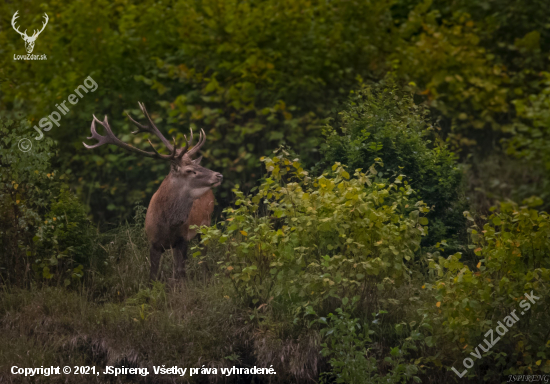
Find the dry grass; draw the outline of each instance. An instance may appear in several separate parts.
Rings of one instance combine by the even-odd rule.
[[[101,244],[106,254],[98,255],[80,289],[69,290],[58,287],[35,287],[30,290],[13,289],[2,293],[0,301],[0,382],[94,383],[98,382],[197,383],[295,383],[314,382],[318,374],[320,354],[318,334],[313,330],[296,338],[282,328],[287,327],[283,318],[279,324],[268,325],[250,321],[250,309],[240,306],[235,298],[229,298],[233,291],[212,273],[206,275],[203,271],[215,269],[215,260],[210,260],[207,266],[191,258],[188,267],[188,278],[184,283],[171,280],[172,262],[170,253],[165,254],[163,265],[164,283],[149,286],[147,279],[148,269],[146,243],[140,228],[129,226],[104,237]],[[147,367],[151,375],[116,378],[112,376],[51,376],[47,378],[27,378],[10,374],[12,365],[22,367],[94,365],[103,373],[104,366]],[[267,367],[272,364],[278,375],[262,377],[207,375],[184,377],[152,375],[153,365],[167,366],[192,367]]]

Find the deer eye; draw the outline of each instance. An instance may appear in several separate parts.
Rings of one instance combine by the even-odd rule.
[[[192,174],[190,173],[196,174],[196,172],[191,169],[187,169],[186,172],[188,174]]]

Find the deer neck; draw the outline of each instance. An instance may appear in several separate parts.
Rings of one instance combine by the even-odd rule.
[[[176,177],[169,175],[164,181],[159,189],[163,198],[166,203],[164,205],[164,216],[168,224],[172,227],[176,227],[183,224],[188,221],[189,216],[194,200],[191,194],[191,187],[181,180]]]

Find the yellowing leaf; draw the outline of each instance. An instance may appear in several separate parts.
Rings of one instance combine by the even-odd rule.
[[[56,221],[56,217],[55,218],[54,216],[53,221]]]
[[[425,289],[425,285],[421,285],[423,286],[420,288]]]
[[[20,200],[16,200],[16,204],[19,204],[20,202]]]
[[[247,236],[247,232],[243,230],[240,231],[240,232],[243,236]]]
[[[479,262],[477,262],[479,263],[475,266],[479,269],[481,265],[481,261]]]
[[[436,308],[437,306],[438,308],[441,306],[441,302],[437,302],[436,304]]]
[[[230,266],[226,268],[228,269],[227,270],[231,271],[231,270],[235,269],[231,266]]]
[[[541,365],[541,360],[537,360],[539,361],[536,361],[536,365],[538,366]]]
[[[225,221],[232,221],[233,219],[234,218],[230,218]]]

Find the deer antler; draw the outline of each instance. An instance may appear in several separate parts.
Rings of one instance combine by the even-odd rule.
[[[205,132],[201,129],[199,141],[191,150],[188,150],[193,138],[193,133],[190,129],[190,138],[184,135],[186,143],[185,147],[181,148],[178,155],[178,147],[174,138],[172,137],[173,143],[166,139],[154,124],[143,103],[138,102],[141,110],[148,120],[148,125],[143,125],[136,121],[128,113],[127,115],[130,120],[138,129],[131,133],[135,134],[143,132],[151,133],[158,137],[171,153],[170,155],[163,155],[158,152],[149,139],[148,141],[154,152],[145,151],[130,145],[117,138],[112,131],[110,127],[106,115],[103,122],[98,119],[93,114],[93,119],[91,127],[92,136],[87,140],[95,139],[99,142],[93,145],[82,144],[88,149],[96,148],[105,144],[112,144],[143,156],[168,160],[172,160],[177,156],[179,160],[186,154],[190,156],[196,153],[205,142]],[[96,126],[96,122],[102,125],[105,129],[106,135],[102,136],[97,133]]]
[[[172,146],[169,140],[166,139],[154,124],[145,107],[143,103],[138,102],[140,109],[147,119],[149,123],[147,126],[143,125],[136,121],[127,113],[127,115],[130,120],[138,129],[138,130],[131,132],[134,134],[145,132],[151,133],[158,137],[168,149],[172,152],[174,148]]]
[[[156,150],[149,139],[149,142],[154,152],[148,152],[132,146],[122,141],[115,136],[110,127],[106,115],[103,122],[98,119],[93,114],[93,120],[91,128],[92,137],[88,137],[88,140],[95,139],[99,141],[94,145],[88,145],[84,143],[82,144],[88,149],[93,149],[106,144],[113,144],[115,145],[146,157],[159,158],[168,160],[172,160],[175,155],[174,147],[175,149],[175,138],[174,140],[174,144],[171,155],[162,155]],[[97,133],[96,126],[96,122],[102,125],[105,129],[106,135],[102,136]]]
[[[206,135],[203,129],[201,129],[200,133],[199,140],[197,143],[191,150],[187,151],[187,146],[186,144],[185,151],[189,157],[190,157],[197,153],[206,141]],[[181,152],[179,156],[181,159],[182,155],[183,157],[184,151]],[[192,139],[192,131],[191,134],[191,138],[190,142]]]
[[[49,18],[46,13],[45,13],[43,17],[45,18],[45,22],[43,22],[42,30],[38,31],[35,30],[35,31],[32,37],[37,38],[44,29],[47,24],[49,20]]]
[[[26,29],[23,33],[19,31],[18,27],[16,27],[15,22],[18,17],[18,11],[16,11],[13,16],[12,19],[11,24],[14,30],[17,32],[22,36],[28,37],[26,34]]]
[[[43,25],[41,30],[39,31],[35,30],[34,34],[30,37],[26,34],[26,29],[23,33],[19,31],[19,30],[15,23],[17,18],[19,17],[18,12],[19,11],[16,11],[12,18],[11,24],[15,31],[17,31],[21,36],[27,40],[27,39],[31,39],[35,40],[38,36],[43,31],[49,20],[49,18],[46,13],[42,16],[45,18],[45,22],[43,22]]]

